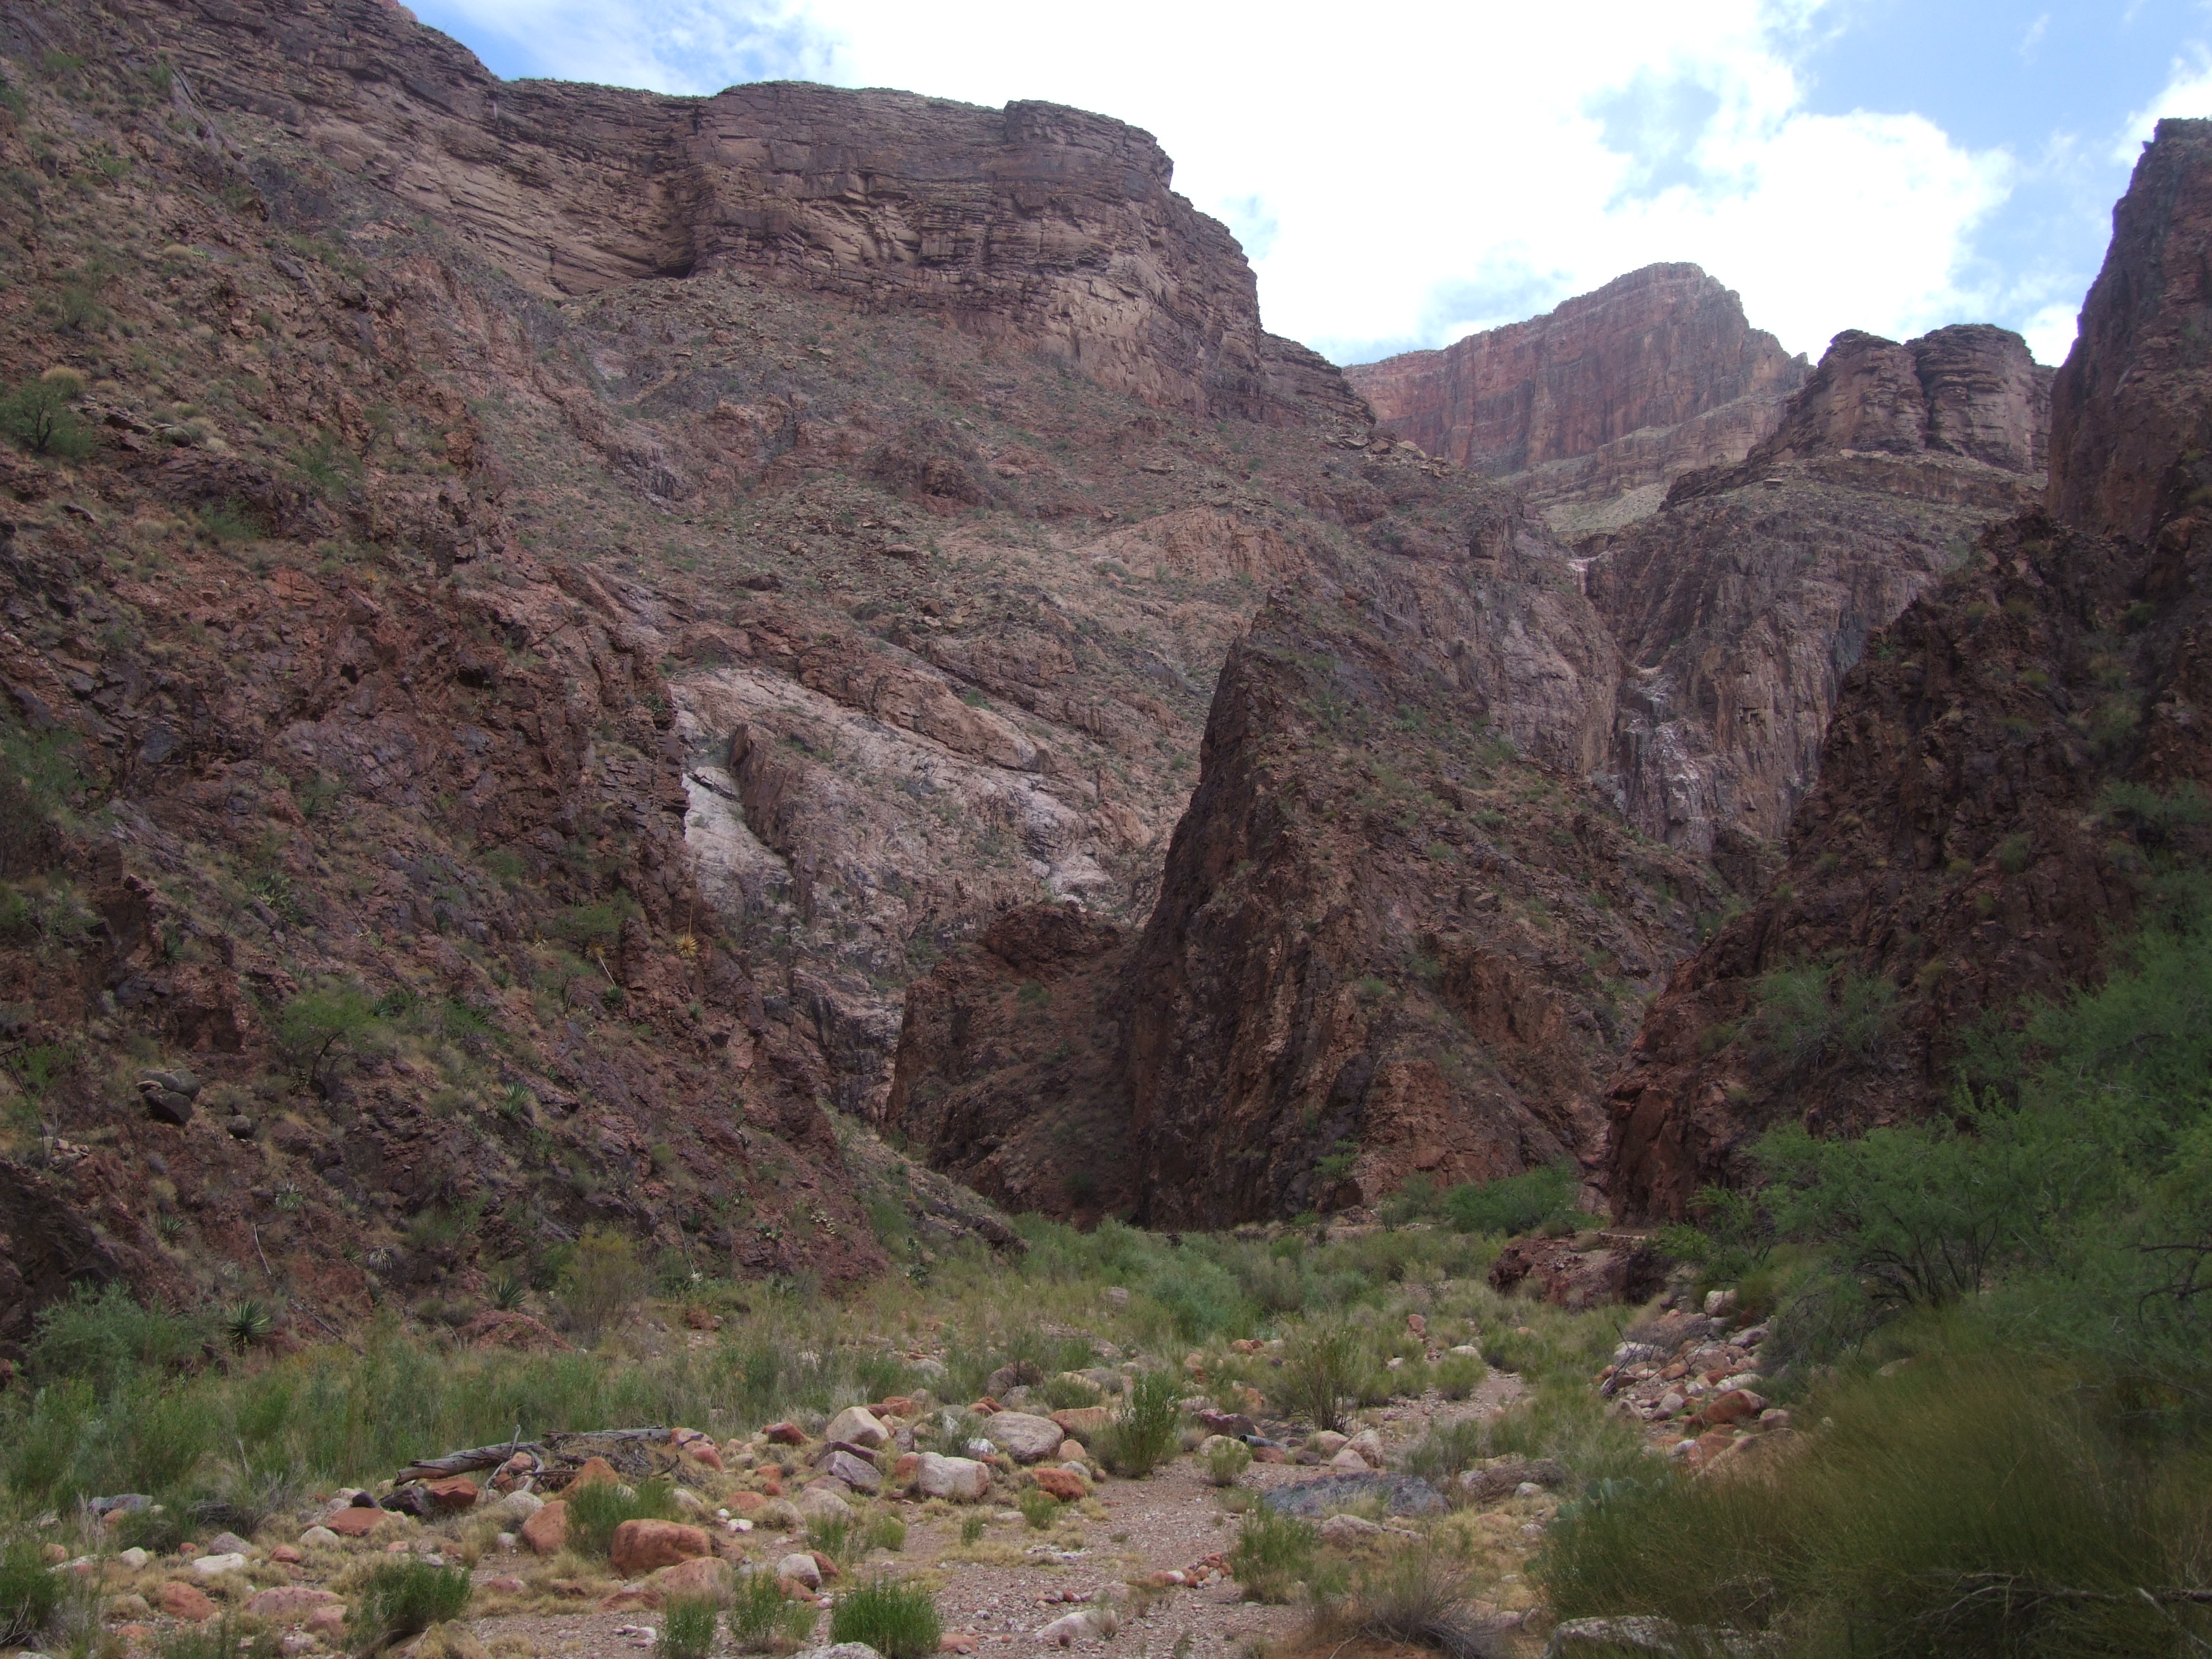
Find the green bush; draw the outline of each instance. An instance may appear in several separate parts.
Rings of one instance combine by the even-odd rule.
[[[422,1633],[434,1625],[459,1618],[466,1608],[471,1594],[471,1575],[465,1567],[441,1567],[420,1560],[389,1560],[374,1565],[356,1595],[348,1619],[348,1632],[356,1647],[373,1651]]]
[[[88,1377],[104,1393],[131,1370],[162,1370],[197,1358],[205,1337],[200,1322],[140,1304],[119,1280],[98,1288],[80,1280],[65,1300],[50,1304],[37,1316],[37,1332],[29,1346],[28,1364],[32,1376],[42,1381],[67,1376]]]
[[[1674,1224],[1662,1227],[1654,1240],[1664,1254],[1699,1267],[1701,1285],[1730,1284],[1765,1266],[1776,1240],[1756,1195],[1709,1184],[1699,1189],[1692,1208],[1697,1224]]]
[[[632,1487],[602,1480],[564,1493],[571,1532],[580,1550],[602,1558],[608,1553],[613,1534],[623,1522],[634,1519],[678,1519],[678,1513],[671,1481],[649,1479]]]
[[[274,1024],[277,1046],[301,1071],[302,1081],[320,1094],[322,1072],[332,1051],[341,1044],[355,1042],[379,1024],[375,1004],[356,986],[341,983],[301,994],[286,1001]]]
[[[1310,1577],[1318,1537],[1316,1528],[1304,1520],[1278,1511],[1262,1501],[1243,1516],[1237,1543],[1227,1558],[1230,1569],[1247,1600],[1280,1604],[1291,1600],[1299,1584]]]
[[[1442,1198],[1441,1210],[1452,1226],[1462,1233],[1495,1233],[1510,1236],[1532,1232],[1555,1218],[1572,1212],[1579,1180],[1571,1167],[1551,1166],[1484,1183],[1468,1183],[1450,1188]]]
[[[742,1650],[758,1650],[781,1643],[800,1644],[805,1641],[813,1629],[815,1609],[811,1603],[794,1603],[786,1599],[780,1583],[773,1572],[763,1569],[739,1573],[725,1620],[732,1642]]]
[[[1286,1415],[1326,1431],[1340,1429],[1377,1371],[1364,1336],[1357,1328],[1340,1321],[1310,1323],[1297,1328],[1285,1341],[1279,1381],[1273,1390],[1274,1401]]]
[[[1060,1506],[1059,1500],[1041,1487],[1031,1486],[1023,1489],[1017,1500],[1017,1507],[1029,1526],[1036,1530],[1044,1530],[1050,1528],[1058,1516]]]
[[[854,1553],[859,1533],[859,1527],[850,1516],[832,1514],[820,1516],[809,1522],[806,1526],[806,1536],[811,1548],[841,1563],[849,1560]]]
[[[95,434],[72,406],[82,390],[82,380],[71,371],[62,370],[20,382],[0,400],[0,427],[33,453],[74,460],[89,456],[96,447]]]
[[[589,1340],[595,1340],[605,1328],[632,1310],[650,1288],[650,1276],[629,1237],[609,1228],[586,1228],[568,1262],[562,1289],[562,1304],[574,1327]]]
[[[927,1589],[888,1577],[874,1579],[836,1599],[831,1613],[830,1638],[832,1644],[861,1642],[888,1659],[926,1659],[938,1651],[943,1631],[933,1599]]]
[[[658,1659],[706,1659],[712,1649],[720,1612],[714,1599],[705,1596],[677,1596],[670,1599],[664,1607],[662,1624],[654,1649]]]
[[[1250,1448],[1242,1441],[1218,1437],[1218,1443],[1206,1449],[1204,1460],[1206,1475],[1212,1485],[1222,1488],[1233,1487],[1253,1461]]]
[[[1771,971],[1759,981],[1757,1024],[1763,1051],[1789,1075],[1801,1078],[1834,1060],[1864,1062],[1876,1058],[1887,1037],[1893,1017],[1896,987],[1886,979],[1846,972],[1838,975],[1825,966],[1811,965]]]
[[[62,1583],[45,1562],[38,1545],[28,1538],[20,1538],[9,1541],[0,1551],[0,1644],[28,1644],[48,1626],[61,1602]]]
[[[1891,1378],[1870,1376],[1824,1395],[1820,1407],[1832,1423],[1753,1480],[1685,1481],[1665,1474],[1617,1481],[1563,1510],[1541,1566],[1561,1618],[1638,1613],[1784,1635],[1792,1653],[2158,1654],[2201,1650],[2212,1635],[2212,1607],[2183,1595],[2204,1593],[2212,1522],[2202,1498],[2212,1467],[2201,1428],[2176,1437],[2150,1433],[2133,1391],[2002,1353],[1983,1360],[1923,1359]]]
[[[1133,1378],[1122,1413],[1098,1435],[1092,1450],[1109,1468],[1125,1478],[1142,1478],[1174,1455],[1180,1433],[1182,1416],[1177,1381],[1170,1372],[1152,1370]]]
[[[161,1659],[281,1659],[280,1632],[253,1620],[245,1626],[234,1622],[233,1614],[227,1610],[221,1618],[197,1626],[179,1626],[165,1632],[158,1640],[155,1650]]]
[[[1404,1467],[1407,1473],[1439,1486],[1454,1475],[1468,1468],[1487,1454],[1485,1445],[1485,1426],[1481,1420],[1469,1419],[1434,1425],[1405,1454]]]
[[[1316,1626],[1341,1646],[1358,1639],[1431,1648],[1459,1659],[1482,1659],[1497,1650],[1468,1608],[1469,1574],[1466,1564],[1432,1542],[1396,1548],[1377,1562],[1363,1566],[1346,1591],[1316,1597]]]

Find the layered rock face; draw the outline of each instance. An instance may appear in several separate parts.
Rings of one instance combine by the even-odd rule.
[[[1231,236],[1170,190],[1171,163],[1149,135],[1101,116],[1030,101],[994,111],[904,94],[781,82],[739,86],[708,99],[675,98],[554,82],[501,83],[462,49],[379,0],[248,1],[185,13],[149,5],[125,14],[184,73],[179,106],[252,112],[271,120],[353,177],[375,179],[405,204],[463,234],[524,288],[549,295],[592,292],[645,279],[742,269],[871,307],[915,307],[1055,357],[1114,389],[1202,415],[1264,417],[1317,398],[1357,420],[1357,402],[1321,359],[1260,329],[1255,281]]]
[[[1586,780],[1607,753],[1618,667],[1609,639],[1560,550],[1514,498],[1401,448],[1377,447],[1346,471],[1344,489],[1394,504],[1354,541],[1316,549],[1297,582],[1278,588],[1224,665],[1208,718],[1199,786],[1170,846],[1157,905],[1133,940],[1039,916],[951,958],[910,993],[888,1117],[908,1132],[939,1135],[947,1166],[981,1171],[988,1190],[1064,1211],[1069,1176],[1158,1224],[1211,1224],[1374,1202],[1417,1175],[1447,1182],[1498,1177],[1538,1163],[1596,1158],[1602,1141],[1595,1091],[1636,1013],[1723,890],[1697,861],[1638,842]],[[1078,1146],[1055,1136],[1061,1121],[1085,1126]],[[1096,1139],[1119,1123],[1112,1153]]]
[[[1528,473],[1539,500],[1595,500],[1739,458],[1771,429],[1784,400],[1804,379],[1804,364],[1765,332],[1750,328],[1736,295],[1693,264],[1660,264],[1631,273],[1532,320],[1470,336],[1442,350],[1412,353],[1345,371],[1387,430],[1421,448],[1493,476]]]
[[[1982,325],[1948,328],[1901,346],[1856,331],[1839,335],[1772,433],[1737,465],[1686,474],[1672,486],[1662,510],[1617,532],[1583,540],[1588,590],[1626,659],[1612,763],[1624,811],[1644,832],[1705,853],[1738,836],[1778,842],[1814,775],[1839,686],[1869,639],[1963,557],[1982,528],[2040,498],[2051,372],[2034,365],[2019,336]]]
[[[1622,1217],[1680,1215],[1700,1182],[1746,1176],[1745,1149],[1765,1127],[1789,1117],[1836,1133],[1939,1109],[1972,1068],[1966,1037],[1984,1020],[2017,1023],[2025,1002],[2092,978],[2147,900],[2154,856],[2191,844],[2190,813],[2165,814],[2156,804],[2212,777],[2212,746],[2204,739],[2203,579],[2212,535],[2190,503],[2201,487],[2203,394],[2191,336],[2212,225],[2212,123],[2163,122],[2115,216],[2116,236],[2054,394],[2048,501],[1984,532],[1966,564],[1908,606],[1844,680],[1814,789],[1796,814],[1787,868],[1765,898],[1683,966],[1650,1014],[1613,1093],[1612,1202]]]

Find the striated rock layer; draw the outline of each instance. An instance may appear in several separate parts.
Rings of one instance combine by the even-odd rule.
[[[2206,397],[2191,321],[2212,298],[2212,122],[2164,121],[2137,167],[2076,343],[2054,386],[2047,508],[2036,507],[1985,532],[1966,563],[1906,608],[1844,682],[1814,785],[1793,821],[1787,867],[1764,898],[1681,967],[1650,1014],[1613,1091],[1609,1195],[1623,1218],[1680,1215],[1700,1182],[1745,1176],[1745,1148],[1765,1127],[1789,1117],[1834,1133],[1938,1109],[1972,1065],[1968,1037],[1983,1021],[2016,1022],[2024,1002],[2092,979],[2147,900],[2152,854],[2195,844],[2191,812],[2161,813],[2155,803],[2212,779],[2202,648],[2212,526],[2202,518]],[[1851,398],[1853,429],[1896,434],[1913,423],[1911,401],[1884,391]],[[1953,428],[2018,458],[2003,422],[1974,418]],[[1910,391],[1893,374],[1866,383]]]
[[[1982,528],[2040,498],[2051,372],[2035,367],[2019,336],[1983,325],[1947,328],[1902,346],[1853,331],[1838,337],[1807,386],[1790,400],[1776,430],[1738,464],[1692,473],[1675,481],[1661,511],[1615,533],[1583,539],[1588,591],[1626,659],[1612,762],[1623,811],[1645,833],[1703,852],[1739,839],[1778,842],[1814,775],[1839,686],[1872,636],[1962,558]]]
[[[374,180],[405,206],[460,234],[526,289],[547,295],[591,293],[642,280],[742,269],[867,307],[915,307],[1051,356],[1112,388],[1202,415],[1264,417],[1317,398],[1356,420],[1358,402],[1319,357],[1260,328],[1255,280],[1232,237],[1170,189],[1172,165],[1151,136],[1109,118],[1049,104],[1018,101],[996,111],[906,94],[787,83],[745,84],[701,100],[547,82],[501,82],[463,49],[380,0],[241,1],[189,9],[144,5],[121,8],[180,71],[180,105],[262,116],[352,177]]]
[[[1747,323],[1737,296],[1692,264],[1647,266],[1530,320],[1470,336],[1441,350],[1411,353],[1345,371],[1386,429],[1423,449],[1493,476],[1530,474],[1524,481],[1539,500],[1596,500],[1740,457],[1772,428],[1783,401],[1804,379],[1804,362]]]

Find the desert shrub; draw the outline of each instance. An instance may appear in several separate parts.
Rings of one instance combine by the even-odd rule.
[[[1194,1249],[1186,1249],[1164,1266],[1148,1288],[1150,1295],[1168,1313],[1176,1334],[1184,1340],[1198,1341],[1249,1325],[1253,1312],[1235,1278],[1224,1267]]]
[[[650,1276],[629,1237],[609,1228],[586,1228],[570,1260],[562,1283],[562,1304],[574,1328],[593,1340],[609,1326],[628,1314],[650,1289]]]
[[[220,1618],[196,1626],[179,1626],[164,1632],[155,1649],[160,1659],[278,1659],[282,1653],[279,1632],[252,1620],[251,1627],[239,1624],[228,1610]]]
[[[2021,1655],[2196,1651],[2212,1636],[2212,1607],[2180,1593],[2203,1594],[2212,1526],[2201,1497],[2212,1465],[2201,1429],[2176,1438],[2147,1433],[2136,1392],[2000,1353],[1984,1359],[1923,1359],[1893,1377],[1867,1376],[1824,1395],[1820,1410],[1834,1423],[1753,1480],[1624,1480],[1568,1507],[1555,1526],[1541,1570],[1562,1618],[1653,1613],[1692,1624],[1787,1632],[1791,1651]]]
[[[985,1517],[981,1514],[971,1513],[963,1517],[960,1530],[961,1541],[963,1547],[972,1547],[982,1539],[987,1525]]]
[[[1344,1591],[1316,1598],[1315,1623],[1318,1632],[1341,1645],[1360,1638],[1434,1648],[1457,1659],[1487,1659],[1507,1651],[1494,1634],[1476,1623],[1468,1607],[1469,1577],[1466,1564],[1432,1542],[1396,1549],[1378,1562],[1362,1567]]]
[[[1571,1169],[1560,1166],[1541,1168],[1488,1182],[1463,1184],[1449,1189],[1441,1200],[1442,1212],[1459,1232],[1514,1235],[1534,1231],[1556,1218],[1572,1212],[1578,1180]]]
[[[1486,1369],[1478,1358],[1466,1355],[1447,1354],[1430,1367],[1430,1382],[1443,1398],[1449,1401],[1467,1400],[1480,1386],[1486,1374]]]
[[[1054,1410],[1081,1409],[1098,1405],[1104,1396],[1097,1386],[1081,1376],[1067,1373],[1061,1373],[1048,1378],[1042,1386],[1042,1391],[1048,1404]]]
[[[1216,1443],[1206,1449],[1204,1462],[1207,1479],[1214,1486],[1224,1488],[1233,1486],[1253,1461],[1250,1448],[1242,1441],[1218,1437]]]
[[[1244,1513],[1236,1544],[1227,1559],[1230,1569],[1247,1600],[1273,1603],[1290,1601],[1300,1583],[1310,1577],[1318,1537],[1316,1528],[1303,1519],[1278,1511],[1263,1502]]]
[[[655,1644],[656,1659],[706,1659],[712,1649],[720,1613],[713,1597],[696,1596],[672,1596],[664,1607],[662,1624]]]
[[[197,1358],[204,1335],[199,1322],[138,1303],[119,1280],[98,1288],[80,1280],[68,1297],[41,1310],[27,1358],[32,1376],[45,1381],[69,1376],[89,1378],[103,1391],[132,1369],[160,1370]]]
[[[356,1592],[348,1618],[348,1631],[356,1648],[374,1649],[392,1645],[461,1615],[466,1607],[471,1593],[470,1573],[465,1567],[440,1567],[423,1561],[396,1559],[377,1564]]]
[[[608,1553],[614,1532],[623,1522],[634,1519],[677,1519],[678,1515],[672,1483],[665,1480],[647,1480],[630,1488],[604,1479],[580,1487],[573,1487],[564,1495],[572,1534],[580,1551],[602,1557]]]
[[[1839,975],[1822,965],[1774,969],[1759,981],[1756,1022],[1763,1051],[1791,1076],[1803,1076],[1834,1060],[1868,1061],[1876,1057],[1887,1036],[1893,1016],[1896,987],[1885,978],[1845,972]]]
[[[1362,1332],[1341,1321],[1307,1324],[1298,1328],[1285,1342],[1279,1382],[1275,1390],[1276,1403],[1290,1417],[1311,1422],[1317,1429],[1336,1430],[1345,1423],[1350,1407],[1369,1386],[1376,1370]]]
[[[1764,1266],[1772,1253],[1774,1237],[1756,1195],[1710,1184],[1698,1189],[1692,1208],[1697,1224],[1672,1224],[1661,1229],[1655,1241],[1665,1254],[1699,1267],[1701,1284],[1733,1283]]]
[[[872,1648],[886,1659],[924,1659],[938,1651],[943,1631],[933,1598],[926,1589],[887,1577],[870,1581],[836,1598],[832,1607],[830,1636],[832,1644],[859,1642]]]
[[[302,1081],[319,1095],[323,1092],[323,1073],[334,1048],[359,1040],[379,1024],[375,1004],[356,985],[339,983],[298,994],[286,1001],[273,1024],[278,1047],[301,1070]]]
[[[0,1551],[0,1644],[28,1644],[49,1626],[61,1603],[62,1582],[49,1570],[36,1543],[27,1537],[9,1540]]]
[[[1438,1485],[1486,1456],[1484,1423],[1469,1418],[1433,1426],[1405,1453],[1404,1468],[1410,1474]]]
[[[807,1523],[806,1534],[811,1548],[839,1562],[848,1561],[854,1553],[860,1530],[856,1522],[849,1516],[831,1514],[817,1517]]]
[[[904,1549],[907,1534],[907,1524],[896,1516],[885,1512],[874,1515],[863,1528],[856,1552],[864,1554],[878,1548],[897,1553]]]
[[[1174,1455],[1181,1427],[1182,1410],[1176,1377],[1165,1370],[1144,1371],[1132,1381],[1122,1413],[1099,1434],[1092,1449],[1108,1468],[1126,1478],[1141,1478]]]
[[[1021,1491],[1017,1501],[1017,1507],[1029,1526],[1036,1530],[1048,1529],[1057,1517],[1060,1506],[1057,1499],[1041,1487],[1031,1486]]]
[[[739,1574],[725,1618],[732,1640],[740,1650],[753,1650],[805,1642],[813,1628],[815,1609],[811,1603],[795,1604],[787,1600],[778,1580],[772,1571],[759,1570]]]
[[[72,407],[83,388],[83,381],[72,372],[64,369],[20,382],[0,399],[0,427],[33,453],[75,460],[88,457],[97,445],[94,433]]]

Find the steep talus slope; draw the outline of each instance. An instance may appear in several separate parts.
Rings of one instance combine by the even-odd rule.
[[[1870,638],[1963,557],[1983,526],[2031,506],[2041,495],[2050,383],[2018,336],[1981,325],[1948,328],[1901,346],[1856,331],[1839,335],[1770,434],[1740,463],[1689,474],[1674,482],[1662,510],[1613,534],[1583,539],[1589,592],[1627,659],[1613,761],[1625,811],[1647,834],[1703,852],[1778,842],[1814,775],[1839,685]]]
[[[1747,321],[1736,295],[1693,264],[1658,264],[1629,274],[1535,319],[1470,336],[1441,350],[1414,352],[1345,371],[1388,430],[1418,447],[1492,476],[1514,476],[1531,498],[1553,508],[1554,526],[1568,531],[1596,528],[1650,511],[1667,483],[1685,472],[1736,460],[1772,429],[1785,400],[1804,379],[1805,364]]]
[[[806,90],[857,136],[927,115],[942,199],[899,185],[912,211],[1028,215],[934,289],[902,265],[870,298],[800,260],[699,265],[659,248],[670,149],[699,106],[586,88],[506,87],[389,6],[12,9],[0,14],[0,223],[19,258],[0,304],[0,382],[61,410],[65,443],[40,452],[18,422],[5,580],[9,837],[0,900],[0,1083],[10,1296],[3,1343],[70,1277],[120,1277],[168,1296],[256,1293],[327,1319],[394,1298],[428,1316],[499,1267],[548,1274],[586,1226],[628,1231],[665,1269],[839,1278],[881,1267],[860,1174],[825,1108],[879,1101],[906,981],[1012,903],[1067,893],[1142,915],[1228,642],[1310,549],[1391,513],[1360,476],[1371,434],[1331,371],[1309,362],[1316,398],[1259,405],[1189,384],[1183,347],[1218,365],[1255,319],[1234,244],[1170,196],[1150,141],[1089,117],[1000,116],[884,95]],[[1149,287],[1051,219],[1076,198],[1182,274]],[[1090,350],[1080,293],[1145,289],[1123,374]],[[999,1224],[916,1170],[917,1243]],[[1077,183],[1029,207],[1018,181],[981,189],[1012,146]],[[200,1085],[189,1115],[138,1084],[181,1065]],[[1112,213],[1091,198],[1106,150],[1133,159]],[[497,240],[501,213],[539,239],[534,264]],[[537,122],[502,149],[479,126]]]
[[[1613,1094],[1611,1200],[1623,1217],[1680,1214],[1700,1182],[1742,1176],[1744,1147],[1765,1126],[1790,1116],[1837,1132],[1940,1107],[1970,1061],[1978,1023],[2018,1018],[2021,1002],[2094,977],[2107,940],[2140,912],[2148,859],[2191,815],[2160,805],[2212,777],[2203,721],[2202,571],[2212,544],[2197,513],[2208,394],[2196,343],[2212,301],[2205,276],[2212,185],[2212,123],[2162,122],[2115,215],[2115,240],[2052,392],[2049,510],[2033,509],[1986,532],[1966,564],[1908,607],[1844,681],[1814,790],[1796,811],[1787,867],[1767,896],[1682,967],[1651,1012]]]
[[[1704,866],[1637,837],[1586,781],[1609,744],[1617,659],[1565,556],[1510,495],[1401,450],[1366,457],[1362,481],[1396,505],[1359,543],[1331,546],[1294,585],[1277,589],[1224,668],[1207,724],[1200,785],[1169,848],[1158,905],[1134,939],[1037,915],[949,959],[911,993],[887,1120],[994,1195],[1053,1210],[1126,1201],[1158,1224],[1210,1224],[1375,1201],[1416,1175],[1451,1182],[1597,1154],[1602,1129],[1594,1092],[1641,1005],[1723,894]]]

